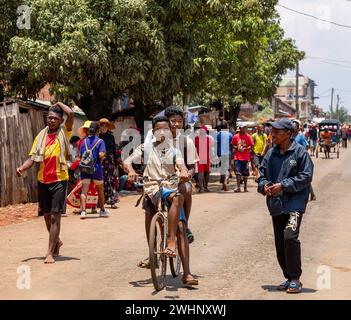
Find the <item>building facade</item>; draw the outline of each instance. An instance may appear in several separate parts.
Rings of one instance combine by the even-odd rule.
[[[299,114],[300,120],[304,121],[311,120],[313,115],[313,108],[315,107],[314,100],[315,99],[314,92],[316,85],[315,81],[304,75],[300,75],[298,79],[298,98]],[[285,76],[279,84],[275,97],[284,103],[289,105],[296,110],[296,92],[296,76]]]

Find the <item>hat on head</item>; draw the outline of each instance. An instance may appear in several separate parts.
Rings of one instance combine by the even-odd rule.
[[[244,123],[240,123],[239,126],[239,128],[245,128],[248,126]]]
[[[298,124],[298,126],[301,126],[301,122],[299,120],[295,119],[293,120],[292,121],[292,122]]]
[[[109,128],[109,130],[114,130],[116,128],[114,124],[106,118],[103,118],[99,120],[100,125],[107,124],[108,124]]]
[[[92,121],[88,120],[83,124],[83,126],[78,129],[78,133],[81,137],[86,135],[86,131],[89,131],[86,129],[89,129]]]
[[[282,118],[278,120],[270,123],[273,128],[281,130],[293,130],[293,123],[290,119],[286,118]]]

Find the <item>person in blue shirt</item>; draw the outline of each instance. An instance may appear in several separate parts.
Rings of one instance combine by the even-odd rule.
[[[297,120],[293,120],[294,132],[294,139],[297,144],[299,144],[305,148],[306,148],[306,152],[308,150],[309,146],[309,144],[304,135],[300,131],[300,122]],[[310,199],[311,201],[315,201],[317,200],[312,186],[311,184],[310,193]]]
[[[108,213],[104,206],[105,202],[104,195],[104,183],[103,176],[102,161],[106,153],[106,149],[104,141],[98,137],[100,126],[98,122],[92,122],[89,128],[88,135],[82,142],[80,152],[82,157],[87,150],[87,149],[91,151],[94,159],[94,163],[95,171],[93,174],[81,173],[82,186],[81,199],[81,219],[86,219],[86,201],[87,195],[89,188],[90,183],[93,182],[95,185],[98,192],[99,201],[100,209],[100,217],[104,217],[108,216]]]
[[[294,132],[293,137],[295,141],[295,142],[301,145],[306,148],[306,150],[308,149],[309,145],[303,133],[301,132],[300,131],[300,122],[297,120],[293,120]]]
[[[220,131],[217,134],[217,155],[220,161],[220,181],[222,184],[222,190],[229,191],[227,185],[229,174],[230,165],[231,157],[231,142],[233,137],[233,133],[229,132],[229,127],[227,121],[223,120],[220,125],[219,128]]]
[[[292,123],[288,118],[284,118],[272,123],[272,138],[274,147],[269,150],[263,160],[259,169],[260,173],[258,180],[258,192],[266,196],[267,206],[272,217],[274,232],[276,250],[278,261],[286,279],[283,283],[277,286],[277,290],[285,291],[288,293],[300,293],[302,289],[302,284],[300,278],[302,273],[301,264],[301,245],[299,239],[298,240],[302,218],[307,206],[313,174],[314,165],[308,153],[304,147],[295,142],[292,138],[294,128]]]

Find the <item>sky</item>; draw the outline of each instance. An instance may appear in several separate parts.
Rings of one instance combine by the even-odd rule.
[[[300,62],[300,73],[305,75],[314,80],[317,84],[315,95],[321,97],[314,102],[328,111],[331,103],[331,88],[335,87],[334,102],[334,111],[336,104],[336,95],[340,94],[340,106],[345,106],[351,114],[351,12],[351,0],[279,0],[279,4],[295,10],[304,12],[322,19],[350,26],[350,28],[343,28],[289,11],[279,6],[277,8],[281,18],[281,24],[285,31],[285,36],[294,39],[298,48],[306,52],[306,58]],[[328,64],[323,61],[328,58]],[[287,74],[292,74],[296,71],[292,71]]]

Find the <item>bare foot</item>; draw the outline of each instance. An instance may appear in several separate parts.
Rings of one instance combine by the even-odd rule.
[[[55,248],[54,253],[54,257],[57,256],[59,256],[60,248],[62,247],[63,243],[61,240],[58,240],[58,241]]]
[[[47,264],[51,264],[55,263],[55,261],[52,255],[50,255],[50,254],[46,256],[44,263]]]

